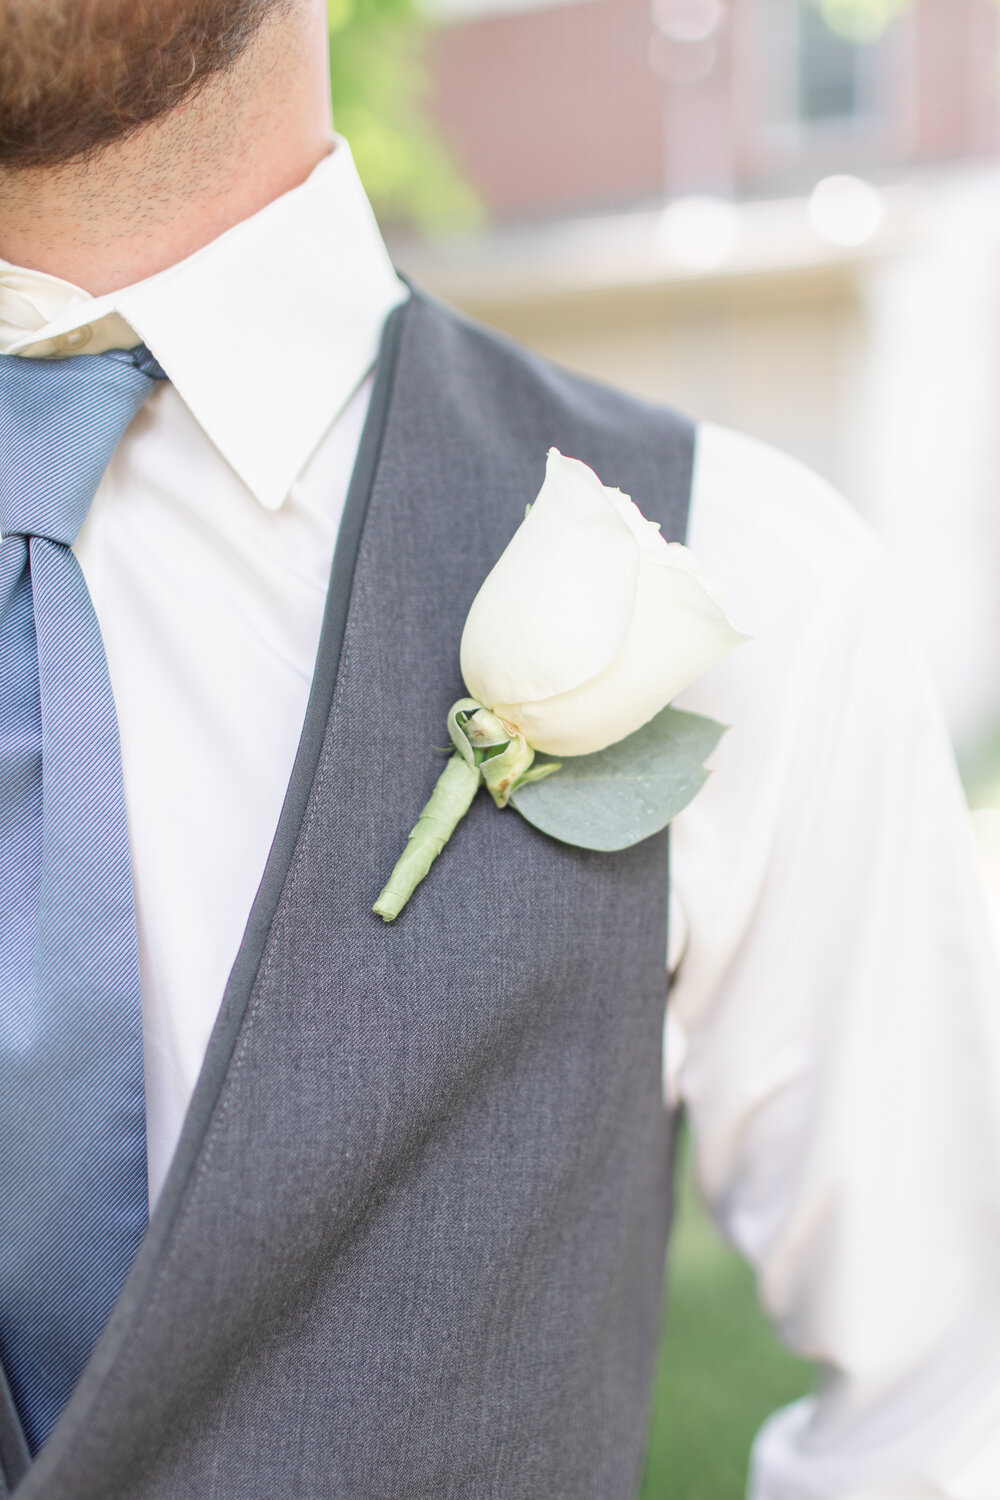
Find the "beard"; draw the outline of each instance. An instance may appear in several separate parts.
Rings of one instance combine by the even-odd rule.
[[[196,93],[208,80],[232,67],[270,14],[288,9],[293,0],[0,0],[0,169],[53,167],[88,159],[103,148],[132,135]]]

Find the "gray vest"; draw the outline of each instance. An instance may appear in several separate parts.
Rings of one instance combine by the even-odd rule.
[[[38,1460],[28,1468],[15,1415],[0,1399],[1,1463],[18,1500],[568,1500],[633,1500],[640,1479],[657,1342],[670,1201],[671,1125],[660,1098],[668,875],[666,833],[616,855],[587,853],[552,841],[482,795],[400,920],[385,927],[370,907],[438,773],[448,707],[462,692],[457,649],[470,601],[537,493],[552,444],[631,494],[673,540],[685,537],[693,429],[679,417],[568,376],[417,295],[388,322],[372,402],[337,547],[312,693],[280,824],[163,1194],[125,1289],[68,1407]]]

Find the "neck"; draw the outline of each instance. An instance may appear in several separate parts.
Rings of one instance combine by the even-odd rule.
[[[233,68],[166,115],[89,160],[53,168],[0,170],[0,258],[63,278],[96,296],[124,287],[173,265],[303,181],[332,147],[324,0],[312,0],[266,24]]]

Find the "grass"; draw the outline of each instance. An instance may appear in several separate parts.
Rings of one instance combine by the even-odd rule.
[[[679,1152],[677,1216],[671,1242],[671,1268],[667,1320],[655,1393],[652,1428],[642,1500],[743,1500],[749,1451],[754,1434],[770,1411],[809,1392],[812,1367],[788,1354],[778,1342],[756,1304],[751,1273],[717,1235],[700,1206],[692,1186],[686,1149]]]

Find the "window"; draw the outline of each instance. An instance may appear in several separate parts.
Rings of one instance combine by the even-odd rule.
[[[809,0],[753,0],[756,42],[754,50],[763,63],[767,119],[773,127],[793,130],[797,136],[838,133],[871,123],[878,110],[878,85],[885,44],[853,41],[839,34],[829,25],[819,5]]]
[[[797,115],[804,125],[850,119],[866,111],[863,47],[833,32],[818,7],[805,0],[797,0]]]

